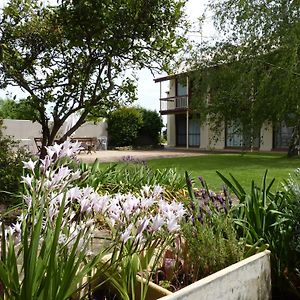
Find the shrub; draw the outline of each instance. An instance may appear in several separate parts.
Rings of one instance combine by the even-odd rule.
[[[16,195],[22,190],[22,186],[20,182],[23,171],[23,166],[22,161],[27,160],[30,155],[24,149],[20,149],[16,150],[18,143],[12,140],[11,138],[4,136],[2,132],[3,122],[4,121],[0,120],[0,203],[5,204],[11,204],[17,201]]]
[[[203,189],[193,189],[191,180],[186,173],[188,185],[188,190],[190,198],[186,201],[186,207],[187,211],[186,218],[186,222],[182,222],[182,240],[178,241],[177,247],[173,250],[175,254],[167,256],[162,267],[159,271],[161,279],[169,282],[171,287],[176,290],[194,282],[226,267],[242,259],[245,251],[244,244],[238,240],[236,231],[233,226],[233,220],[230,214],[230,200],[223,194],[216,194],[208,189],[205,182],[201,179],[203,185]]]
[[[138,133],[138,136],[136,141],[136,145],[139,146],[158,145],[160,142],[160,133],[163,126],[162,120],[159,114],[155,111],[139,108],[139,110],[142,114],[142,117],[143,123]]]
[[[287,282],[291,283],[289,276],[289,272],[290,268],[295,269],[297,260],[299,262],[299,254],[291,247],[291,243],[295,226],[295,217],[292,206],[293,195],[291,186],[288,187],[289,192],[285,191],[278,191],[272,192],[271,188],[275,180],[275,178],[267,185],[267,170],[263,177],[261,186],[257,186],[253,180],[251,183],[251,191],[248,193],[230,173],[230,179],[217,172],[228,187],[235,195],[238,199],[239,203],[233,207],[233,215],[235,219],[235,224],[241,238],[244,238],[248,244],[259,246],[267,245],[271,251],[272,285],[276,294],[287,295],[290,291],[290,287]]]
[[[113,146],[143,146],[158,145],[160,141],[160,132],[163,125],[161,118],[157,112],[141,108],[133,108],[135,107],[127,108],[123,107],[115,111],[110,114],[107,120],[108,124],[109,144]]]
[[[108,127],[109,145],[118,147],[127,146],[133,145],[138,135],[138,133],[142,125],[142,113],[135,108],[126,108],[124,107],[119,109],[112,112],[109,116],[107,121]]]

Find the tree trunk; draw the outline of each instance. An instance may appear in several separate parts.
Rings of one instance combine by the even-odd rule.
[[[288,156],[291,157],[297,155],[299,155],[300,139],[300,123],[299,121],[295,127],[294,125],[292,136],[289,145],[288,152]]]

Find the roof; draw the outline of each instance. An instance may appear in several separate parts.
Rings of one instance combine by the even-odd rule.
[[[169,80],[175,79],[183,75],[189,74],[187,73],[189,72],[185,72],[183,73],[182,73],[171,75],[166,76],[154,79],[154,81],[155,83],[160,82],[166,81]]]

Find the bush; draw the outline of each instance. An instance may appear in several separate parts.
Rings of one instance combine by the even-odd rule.
[[[127,108],[123,107],[111,113],[107,120],[108,126],[109,144],[116,147],[129,146],[143,146],[158,145],[160,140],[160,132],[163,125],[161,118],[157,112],[141,108]]]
[[[134,144],[137,137],[140,129],[142,125],[142,113],[135,108],[126,108],[124,107],[114,111],[110,114],[107,121],[108,125],[109,144],[116,147],[129,146]]]
[[[146,109],[140,108],[139,110],[142,114],[143,123],[138,133],[138,136],[136,141],[136,145],[139,146],[158,145],[160,142],[160,133],[163,126],[162,120],[159,114],[155,111],[148,110]]]
[[[17,201],[16,195],[22,190],[21,177],[23,173],[23,166],[22,161],[26,160],[30,155],[22,149],[14,150],[19,144],[11,139],[11,138],[4,136],[2,132],[3,122],[4,121],[0,120],[0,204],[12,204]]]
[[[228,178],[217,172],[226,185],[234,194],[238,200],[238,204],[234,206],[232,211],[236,226],[241,238],[245,239],[246,243],[260,247],[267,246],[271,252],[272,281],[273,295],[285,297],[281,299],[291,299],[293,292],[300,296],[298,285],[300,278],[297,274],[299,271],[299,253],[292,247],[293,237],[295,234],[297,216],[296,211],[299,206],[299,201],[297,204],[296,191],[300,189],[298,183],[289,181],[285,191],[272,191],[272,187],[274,183],[275,178],[267,185],[267,170],[263,176],[261,186],[257,186],[253,180],[251,183],[251,191],[247,192],[232,175]],[[292,282],[297,275],[298,277],[295,284]]]
[[[162,267],[157,274],[158,275],[156,281],[161,282],[161,280],[168,282],[170,287],[174,290],[179,289],[239,261],[245,257],[245,246],[243,242],[238,239],[236,231],[234,227],[234,221],[230,214],[231,208],[231,201],[226,192],[217,194],[209,190],[204,180],[200,178],[204,188],[198,189],[192,188],[192,181],[186,172],[187,183],[189,198],[185,200],[185,207],[187,212],[185,216],[186,221],[181,224],[181,228],[182,238],[174,248],[173,253],[170,251],[164,261]]]

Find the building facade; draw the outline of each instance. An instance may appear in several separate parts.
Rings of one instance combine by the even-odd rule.
[[[189,77],[187,73],[186,74],[174,75],[154,79],[154,81],[160,85],[160,114],[167,117],[167,146],[172,147],[197,148],[203,150],[243,149],[266,151],[279,150],[287,150],[292,133],[292,128],[280,123],[276,127],[271,124],[266,122],[255,136],[256,138],[243,134],[243,130],[236,131],[233,126],[225,125],[216,133],[206,121],[200,120],[200,116],[191,110],[191,91]],[[168,88],[163,91],[163,86]]]

